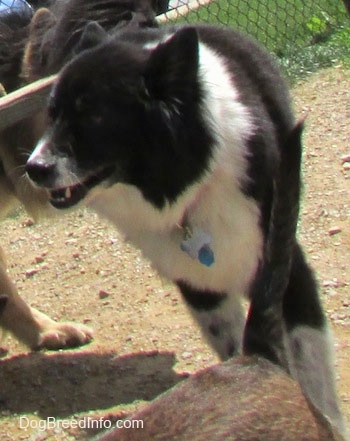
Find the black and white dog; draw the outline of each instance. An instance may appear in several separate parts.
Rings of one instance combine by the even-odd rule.
[[[47,189],[53,206],[64,210],[83,201],[118,227],[132,243],[139,247],[159,271],[177,284],[193,315],[221,359],[227,359],[241,350],[242,335],[245,319],[241,303],[242,296],[248,298],[264,254],[265,241],[269,231],[280,152],[284,148],[291,148],[289,140],[296,124],[291,108],[288,91],[270,57],[253,42],[233,30],[202,26],[190,26],[143,30],[121,30],[109,38],[97,25],[88,24],[81,45],[84,50],[62,70],[52,92],[49,104],[50,126],[27,162],[27,173],[36,184]],[[343,424],[335,391],[329,332],[312,272],[305,260],[299,244],[295,241],[289,282],[285,291],[283,310],[291,370],[315,405],[343,431]]]

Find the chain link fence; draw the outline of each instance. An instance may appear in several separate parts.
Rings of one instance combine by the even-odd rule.
[[[158,17],[159,23],[172,22],[205,23],[227,25],[242,31],[254,37],[270,51],[282,58],[286,53],[295,53],[299,50],[327,40],[336,30],[343,26],[350,27],[350,0],[214,0],[153,0],[161,10],[166,12]],[[15,9],[30,12],[32,6],[36,7],[64,0],[0,0],[0,14],[6,13],[6,10]]]
[[[350,0],[226,0],[179,0],[169,0],[169,12],[160,17],[160,21],[167,20],[194,23],[202,22],[214,24],[228,25],[244,32],[254,37],[270,50],[278,55],[282,55],[288,47],[300,48],[323,41],[332,33],[334,29],[344,24],[348,20],[350,9]]]

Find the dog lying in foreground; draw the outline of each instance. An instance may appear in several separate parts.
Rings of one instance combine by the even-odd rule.
[[[243,351],[246,356],[236,357],[226,362],[202,370],[142,408],[129,418],[124,427],[109,431],[97,441],[139,441],[143,440],[174,441],[282,441],[330,441],[335,440],[344,441],[343,437],[315,407],[303,393],[299,385],[280,368],[290,372],[284,337],[283,304],[284,293],[289,280],[299,209],[301,149],[301,127],[299,123],[289,138],[289,142],[282,151],[274,188],[269,231],[265,241],[263,258],[250,293],[251,301],[243,339]]]
[[[125,25],[136,27],[155,26],[155,14],[163,12],[167,6],[164,2],[141,0],[134,0],[126,2],[122,0],[73,0],[47,1],[43,0],[30,2],[39,10],[32,9],[23,2],[11,11],[6,11],[0,17],[0,83],[7,92],[13,91],[26,84],[56,72],[75,54],[75,46],[79,40],[87,21],[94,20],[101,24],[106,30]],[[29,155],[46,127],[46,112],[41,112],[0,132],[0,215],[3,219],[17,204],[22,204],[30,215],[35,218],[55,214],[46,192],[33,186],[24,174],[24,166]],[[85,326],[71,323],[57,323],[42,313],[28,306],[19,295],[15,286],[11,281],[3,264],[0,268],[0,294],[7,296],[7,302],[0,320],[0,326],[10,331],[20,340],[32,349],[48,348],[56,349],[80,345],[89,342],[92,337],[92,331]],[[42,5],[49,5],[49,9],[38,7]]]
[[[98,439],[98,441],[232,441],[346,441],[343,437],[307,399],[296,382],[275,365],[263,359],[240,356],[201,371],[176,386],[131,416],[124,428],[113,430]],[[132,428],[133,421],[142,422],[142,427]]]
[[[202,26],[166,27],[159,29],[121,29],[109,37],[98,24],[89,23],[80,42],[81,53],[63,68],[52,91],[48,107],[49,125],[27,163],[27,173],[36,185],[46,191],[52,206],[63,211],[84,203],[109,220],[150,259],[155,268],[178,286],[192,314],[215,351],[223,361],[241,352],[245,320],[241,302],[242,297],[249,299],[264,261],[264,250],[271,227],[279,161],[283,150],[292,148],[296,123],[291,109],[288,91],[270,57],[249,39],[230,29]],[[341,431],[344,427],[335,392],[331,342],[326,318],[321,306],[314,277],[294,233],[288,278],[284,288],[282,309],[289,370],[312,402]]]

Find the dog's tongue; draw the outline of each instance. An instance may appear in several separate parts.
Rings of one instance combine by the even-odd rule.
[[[62,209],[69,208],[77,204],[80,200],[84,198],[87,192],[87,188],[83,185],[77,184],[77,185],[60,189],[50,191],[50,202],[55,208]]]

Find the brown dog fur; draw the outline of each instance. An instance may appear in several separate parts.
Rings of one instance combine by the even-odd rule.
[[[226,362],[210,367],[185,380],[131,416],[125,427],[114,430],[97,439],[101,441],[200,441],[206,440],[215,441],[344,441],[344,439],[314,407],[307,399],[301,390],[300,386],[278,367],[264,359],[252,357],[239,357]],[[142,426],[130,428],[135,420],[141,421]]]

